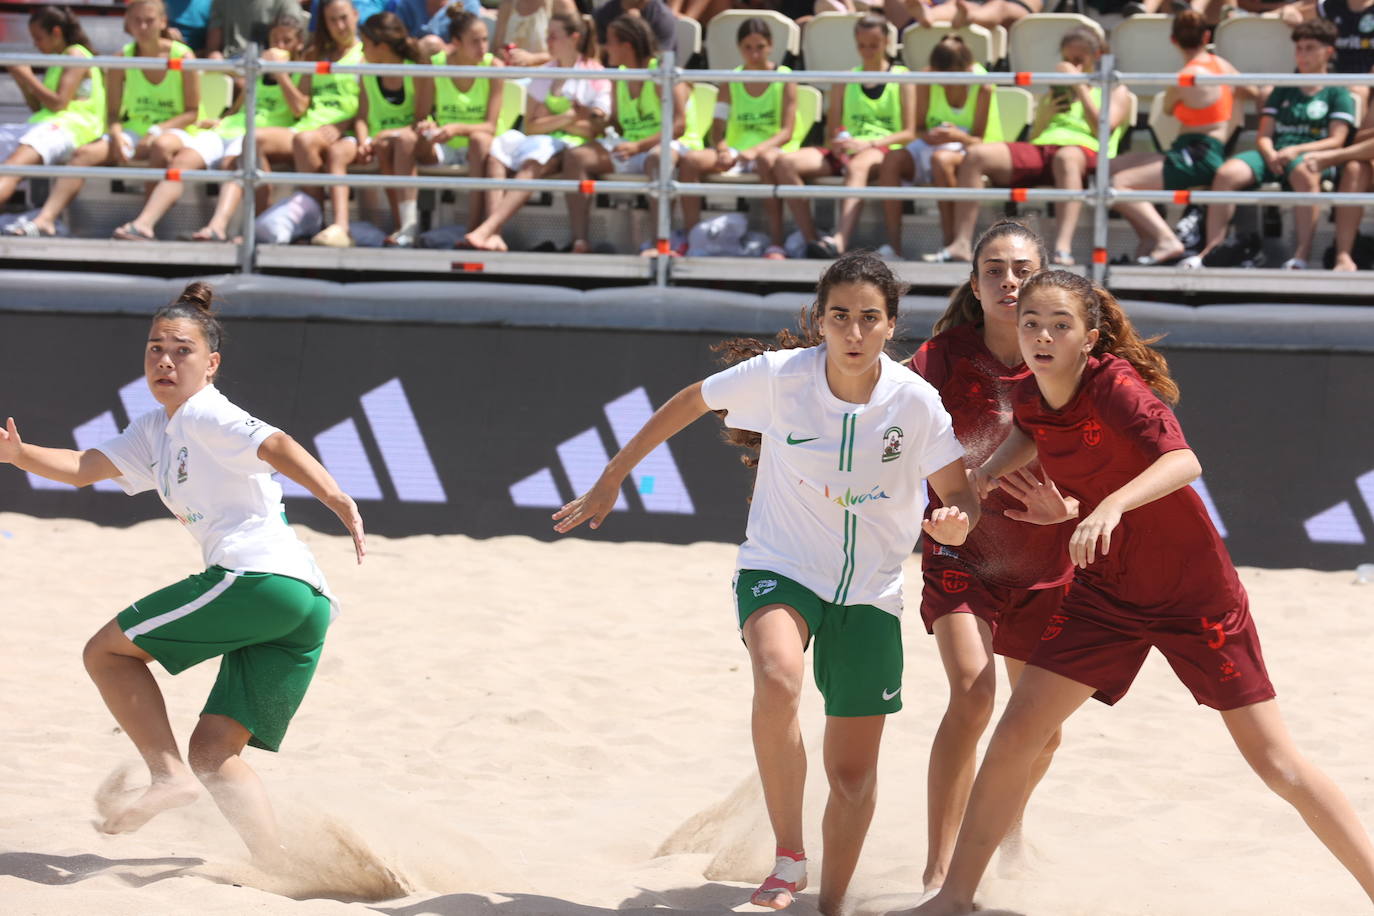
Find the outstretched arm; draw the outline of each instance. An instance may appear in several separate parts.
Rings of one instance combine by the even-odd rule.
[[[1201,475],[1201,466],[1191,449],[1179,449],[1163,454],[1141,473],[1102,500],[1094,511],[1078,525],[1070,540],[1069,549],[1071,559],[1076,566],[1084,569],[1097,558],[1097,546],[1101,543],[1101,557],[1109,554],[1111,535],[1126,512],[1159,499],[1189,484]]]
[[[1005,509],[1003,515],[1014,520],[1041,525],[1053,525],[1078,517],[1079,501],[1071,496],[1065,497],[1057,488],[1053,480],[1046,475],[1043,480],[1033,471],[1027,468],[1020,468],[998,479],[999,486],[1025,506],[1025,510]]]
[[[13,417],[7,419],[5,428],[0,431],[0,463],[9,463],[22,470],[56,481],[79,487],[87,486],[98,481],[122,476],[119,470],[102,452],[93,449],[79,450],[48,448],[26,444],[20,438]]]
[[[943,504],[922,525],[923,531],[934,540],[949,546],[957,546],[963,543],[970,531],[976,526],[981,514],[980,500],[973,490],[960,457],[928,476],[928,480]]]
[[[598,528],[615,505],[622,482],[635,466],[656,448],[709,410],[701,394],[702,382],[697,382],[682,390],[655,412],[636,435],[612,458],[594,486],[587,492],[564,506],[551,517],[558,523],[553,527],[560,533],[565,533],[589,520],[593,529]]]
[[[310,491],[312,495],[337,515],[352,537],[358,563],[362,562],[365,552],[365,533],[359,512],[353,499],[343,492],[333,477],[314,457],[286,433],[278,431],[266,439],[258,449],[257,457],[285,476]]]

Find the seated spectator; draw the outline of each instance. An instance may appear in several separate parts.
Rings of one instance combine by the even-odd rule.
[[[48,67],[40,80],[27,65],[12,65],[7,69],[33,113],[25,123],[0,125],[0,160],[7,166],[59,165],[67,162],[78,148],[99,138],[103,129],[106,107],[104,77],[101,69],[82,66]],[[33,11],[28,18],[29,33],[38,53],[85,59],[93,56],[89,39],[76,16],[68,9],[45,5]],[[0,181],[0,206],[8,201],[23,179],[15,176],[1,176]]]
[[[501,0],[498,10],[493,42],[499,54],[507,64],[518,66],[538,66],[546,63],[551,59],[546,42],[548,22],[555,11],[577,16],[577,6],[570,0]]]
[[[207,31],[212,0],[168,0],[167,7],[171,37],[182,42],[195,51],[200,52],[206,48]]]
[[[1183,127],[1167,153],[1131,152],[1112,159],[1113,187],[1124,190],[1180,190],[1209,186],[1225,158],[1224,147],[1232,128],[1232,111],[1238,94],[1245,98],[1253,93],[1247,86],[1237,90],[1229,86],[1172,86],[1165,91],[1164,106]],[[1144,266],[1175,263],[1186,255],[1184,244],[1149,202],[1116,202],[1115,208],[1129,221],[1140,239],[1135,263]],[[1229,62],[1207,50],[1210,33],[1201,15],[1189,9],[1175,16],[1171,28],[1171,39],[1185,60],[1180,74],[1233,74],[1238,72]]]
[[[1348,74],[1367,74],[1374,70],[1374,0],[1316,0],[1315,16],[1333,23],[1337,32],[1335,57],[1330,72]],[[1368,86],[1347,87],[1363,106],[1369,101],[1370,94]]]
[[[487,174],[487,161],[504,99],[504,81],[500,79],[440,77],[435,80],[435,101],[432,119],[420,124],[420,140],[417,154],[419,162],[430,165],[466,166],[471,177],[481,177]],[[457,7],[451,7],[447,52],[441,51],[432,58],[432,64],[454,66],[491,66],[495,60],[488,47],[488,28],[484,18]],[[470,194],[467,215],[468,225],[475,226],[485,218],[487,192],[474,191]]]
[[[182,171],[220,168],[230,170],[237,168],[246,129],[246,113],[241,109],[242,96],[237,109],[221,119],[198,122],[197,126],[221,142],[218,152],[211,143],[184,147],[171,159],[170,168]],[[306,109],[309,98],[299,91],[290,74],[264,74],[260,79],[254,123],[257,128],[290,126]],[[154,241],[156,225],[182,196],[185,182],[168,180],[157,184],[139,215],[115,231],[113,238],[132,241]],[[297,60],[305,45],[304,19],[286,15],[269,32],[270,47],[263,52],[262,59],[270,61]],[[237,182],[227,182],[220,187],[215,214],[208,225],[191,236],[192,241],[226,241],[228,224],[242,198],[242,186]],[[270,188],[262,187],[264,207]]]
[[[372,16],[379,12],[387,11],[393,0],[352,0],[359,22],[364,22]],[[309,24],[309,30],[313,33],[319,30],[323,4],[323,0],[309,0],[310,15]]]
[[[827,120],[828,146],[806,147],[779,158],[774,168],[778,184],[802,185],[807,178],[844,175],[846,187],[863,187],[876,175],[888,150],[897,149],[914,140],[915,86],[910,83],[900,84],[875,76],[875,82],[835,84],[831,87]],[[787,198],[797,228],[805,240],[809,258],[836,258],[851,243],[863,202],[853,197],[842,201],[839,227],[833,235],[821,236],[816,228],[808,199]],[[866,15],[855,24],[854,39],[862,63],[853,69],[877,74],[908,72],[906,67],[893,65],[887,55],[887,23],[880,16]]]
[[[1278,181],[1286,189],[1309,193],[1320,191],[1323,178],[1335,179],[1334,169],[1317,170],[1301,167],[1306,156],[1320,151],[1341,149],[1354,126],[1355,101],[1346,87],[1309,85],[1298,87],[1275,87],[1269,94],[1262,108],[1256,149],[1244,152],[1226,161],[1216,173],[1210,189],[1220,191],[1239,191]],[[1182,267],[1230,266],[1242,258],[1243,241],[1225,238],[1236,205],[1210,204],[1207,213],[1204,250],[1180,263]],[[1320,19],[1302,23],[1292,31],[1298,73],[1325,74],[1335,53],[1336,28],[1330,22]],[[1310,257],[1318,216],[1317,206],[1293,207],[1297,241],[1293,255],[1282,266],[1286,269],[1304,269]]]
[[[345,175],[349,165],[377,162],[383,174],[412,176],[415,172],[415,147],[418,137],[414,127],[429,118],[434,96],[433,80],[417,76],[382,76],[364,75],[352,135],[344,135],[330,144],[327,152],[328,172]],[[423,64],[418,45],[395,14],[384,12],[372,15],[359,29],[365,62],[378,65]],[[386,188],[394,230],[386,239],[386,245],[412,248],[419,234],[415,188]],[[333,247],[351,247],[348,186],[337,185],[330,189],[334,220],[311,240],[312,244]],[[298,171],[315,170],[304,168],[301,155],[297,158]]]
[[[249,41],[256,41],[261,48],[267,46],[270,28],[281,17],[287,15],[302,16],[301,7],[297,0],[213,0],[210,10],[205,45],[206,54],[211,58],[240,56]]]
[[[1096,167],[1098,153],[1098,121],[1102,91],[1097,85],[1056,86],[1041,97],[1028,142],[983,143],[970,149],[956,172],[959,187],[981,188],[985,177],[1000,187],[1028,187],[1051,184],[1060,189],[1083,190],[1087,172]],[[1078,74],[1095,71],[1104,48],[1100,35],[1084,26],[1066,32],[1060,42],[1061,61],[1057,66],[1058,72]],[[951,243],[926,259],[933,262],[968,261],[979,207],[977,202],[956,202]],[[1062,201],[1056,204],[1057,226],[1052,262],[1059,266],[1073,265],[1072,240],[1083,201]],[[1129,91],[1121,84],[1114,88],[1110,103],[1113,142],[1107,154],[1113,154],[1118,129],[1124,124],[1130,105]]]
[[[660,156],[659,146],[666,139],[675,147],[685,128],[685,112],[691,87],[684,81],[674,85],[673,124],[664,126],[657,85],[643,81],[616,81],[613,89],[612,122],[619,135],[608,134],[602,141],[579,145],[565,151],[563,178],[582,181],[611,172],[649,175],[651,179],[657,174]],[[607,31],[607,55],[611,66],[641,70],[655,65],[653,34],[644,18],[626,14],[613,21]],[[566,196],[572,232],[570,249],[576,253],[589,252],[589,203],[586,195],[573,193]],[[657,201],[650,196],[650,226],[656,225]],[[643,242],[641,251],[653,253],[652,243]],[[665,139],[665,127],[672,131]]]
[[[604,48],[608,43],[607,29],[610,23],[622,15],[629,14],[643,17],[649,25],[655,40],[655,48],[661,51],[676,50],[676,26],[674,12],[661,0],[608,0],[596,8],[594,15],[597,31],[597,40]],[[686,61],[678,61],[680,66]]]
[[[969,25],[978,25],[989,29],[999,26],[1009,28],[1022,17],[1043,11],[1043,0],[946,0],[937,5],[921,0],[901,0],[910,16],[923,27],[946,23],[956,29]]]
[[[395,13],[405,25],[410,35],[419,41],[422,55],[428,58],[444,50],[449,28],[451,11],[466,11],[479,16],[482,10],[480,0],[389,0],[389,11]]]
[[[534,78],[529,84],[523,131],[511,130],[498,137],[487,160],[487,176],[501,178],[512,176],[519,179],[546,178],[562,171],[564,151],[595,140],[604,129],[612,109],[611,82],[589,76],[565,80]],[[552,59],[548,65],[599,71],[603,68],[598,58],[594,23],[589,16],[576,17],[557,12],[550,20],[547,43]],[[500,230],[527,201],[532,192],[509,190],[493,192],[488,217],[466,234],[460,247],[500,251],[509,250]]]
[[[1341,148],[1309,152],[1302,157],[1302,168],[1316,174],[1328,174],[1332,168],[1339,166],[1339,181],[1335,189],[1343,193],[1366,193],[1374,189],[1374,136],[1374,106],[1367,106],[1360,128],[1351,144]],[[1353,271],[1358,269],[1353,253],[1364,211],[1364,206],[1338,206],[1334,208],[1335,232],[1332,269],[1336,271]]]
[[[175,70],[160,66],[153,70],[111,70],[107,76],[107,134],[77,149],[69,163],[87,167],[105,164],[120,166],[136,159],[147,159],[150,167],[165,168],[180,148],[208,149],[218,143],[217,137],[194,129],[199,107],[199,74],[193,71]],[[124,17],[125,31],[135,39],[121,50],[124,57],[192,59],[195,54],[184,44],[164,37],[168,25],[162,0],[130,0]],[[33,236],[54,234],[59,217],[85,184],[82,178],[57,179],[44,206],[32,221],[22,220],[10,227],[11,232]]]
[[[717,106],[713,126],[714,147],[684,152],[680,167],[680,178],[687,182],[698,182],[706,174],[758,174],[764,184],[775,184],[773,168],[794,133],[797,93],[795,84],[775,82],[726,83]],[[790,72],[790,68],[777,66],[771,59],[773,47],[771,28],[762,18],[748,18],[737,29],[737,42],[743,64],[735,70]],[[781,200],[770,198],[764,201],[772,244],[764,255],[771,258],[785,258]],[[681,198],[685,235],[700,221],[702,198],[691,196]]]
[[[915,116],[916,138],[904,147],[888,151],[881,165],[879,184],[896,187],[905,184],[951,187],[955,184],[958,165],[965,157],[966,149],[979,143],[1001,141],[1002,133],[993,87],[964,84],[922,84],[916,86]],[[972,52],[958,34],[949,34],[932,48],[926,72],[987,72],[974,59]],[[902,257],[902,200],[884,200],[884,217],[888,242],[877,251],[883,258],[898,259]],[[941,200],[938,204],[943,235],[942,245],[952,242],[953,203]]]

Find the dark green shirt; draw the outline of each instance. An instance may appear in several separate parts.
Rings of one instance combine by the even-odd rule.
[[[1278,87],[1271,92],[1262,109],[1262,113],[1275,119],[1273,140],[1275,151],[1289,146],[1321,140],[1329,135],[1330,121],[1343,121],[1353,130],[1355,126],[1355,103],[1350,93],[1345,87],[1329,86],[1320,89],[1312,95],[1306,95],[1300,87]]]

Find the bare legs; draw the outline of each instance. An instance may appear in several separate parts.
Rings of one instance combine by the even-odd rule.
[[[1333,271],[1353,271],[1357,269],[1352,253],[1365,208],[1357,206],[1335,207],[1335,253]],[[1374,164],[1366,160],[1350,160],[1343,165],[1338,190],[1342,192],[1365,192],[1369,190],[1374,179]]]
[[[1012,164],[1010,151],[1007,143],[982,143],[968,150],[956,173],[958,187],[981,188],[985,177],[994,185],[1004,186],[1010,183],[1012,172]],[[950,259],[965,261],[972,260],[972,239],[978,215],[978,204],[974,202],[955,202],[952,207],[953,224],[946,250]]]
[[[129,224],[147,239],[153,237],[158,223],[181,197],[184,191],[183,181],[161,181],[156,185],[146,201],[143,209]],[[206,169],[206,164],[200,153],[192,149],[183,147],[172,158],[170,167],[186,171]]]
[[[375,142],[375,152],[382,174],[412,176],[416,174],[416,146],[417,136],[412,129],[390,132]],[[390,206],[393,230],[386,240],[386,244],[412,244],[418,233],[417,201],[418,191],[414,188],[386,188],[386,195]]]
[[[592,141],[566,151],[563,157],[564,162],[563,179],[584,181],[615,170],[609,153],[600,142]],[[571,250],[575,253],[584,253],[590,251],[589,232],[589,197],[577,191],[566,195],[571,231]]]
[[[357,154],[357,141],[352,137],[342,137],[339,129],[332,124],[296,134],[293,140],[293,155],[296,171],[344,175]],[[342,240],[348,237],[350,221],[349,210],[349,187],[342,185],[329,187],[329,194],[334,211],[334,222],[324,229],[316,238],[328,233]],[[307,194],[322,202],[324,197],[323,189],[313,186],[304,189]]]
[[[163,811],[191,803],[199,796],[198,778],[205,785],[258,862],[269,864],[279,858],[281,843],[266,795],[258,778],[239,755],[250,735],[240,724],[223,716],[203,715],[190,740],[190,767],[181,757],[169,723],[164,698],[148,666],[152,657],[132,643],[112,620],[100,629],[86,645],[83,655],[84,665],[123,732],[129,736],[151,773],[149,788],[135,798],[109,799],[100,829],[109,833],[132,832]]]
[[[1067,190],[1080,190],[1084,189],[1088,160],[1084,148],[1076,146],[1063,146],[1054,154],[1051,164],[1056,188]],[[1081,200],[1061,201],[1056,204],[1056,235],[1051,257],[1054,264],[1062,266],[1072,265],[1074,261],[1072,255],[1072,240],[1083,205]]]
[[[37,216],[33,220],[43,234],[53,234],[56,230],[56,223],[62,214],[84,186],[84,179],[74,178],[57,179],[53,184],[48,197]],[[109,157],[109,141],[100,139],[79,148],[73,155],[67,164],[72,166],[91,167],[105,164]]]
[[[42,159],[37,150],[21,143],[14,150],[6,159],[4,164],[8,166],[27,166],[38,165],[42,163]],[[7,202],[23,179],[17,176],[2,176],[0,180],[0,206]]]
[[[1139,240],[1135,255],[1159,262],[1169,262],[1185,253],[1183,244],[1152,204],[1141,201],[1119,201],[1113,207],[1133,226]],[[1164,187],[1163,157],[1153,153],[1126,153],[1112,160],[1113,187],[1123,190],[1158,190]]]
[[[854,155],[850,160],[845,170],[845,186],[852,188],[862,188],[867,186],[871,178],[877,175],[887,150],[878,148],[868,148]],[[846,251],[853,239],[863,205],[863,200],[859,198],[845,198],[842,202],[838,229],[836,233],[837,245],[840,252]]]
[[[805,147],[779,157],[774,168],[775,182],[780,185],[787,184],[802,185],[807,178],[833,175],[833,170],[823,151],[815,147]],[[798,198],[788,198],[786,202],[797,229],[807,242],[818,242],[819,238],[810,206],[810,201]]]

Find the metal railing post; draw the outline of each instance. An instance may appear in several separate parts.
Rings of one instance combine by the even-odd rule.
[[[664,287],[668,284],[668,248],[671,243],[671,219],[674,200],[673,191],[673,152],[675,112],[674,91],[676,83],[675,62],[675,51],[669,50],[661,54],[659,74],[661,99],[661,123],[659,151],[659,168],[654,196],[657,201],[656,213],[655,242],[657,253],[655,265],[655,281],[657,286]]]
[[[1099,61],[1100,97],[1097,131],[1099,145],[1095,173],[1093,245],[1091,275],[1094,282],[1104,286],[1107,281],[1108,202],[1110,190],[1110,161],[1109,153],[1112,130],[1112,96],[1117,77],[1115,70],[1115,59],[1113,54],[1103,54]]]
[[[244,61],[245,83],[243,109],[245,117],[245,131],[238,168],[242,183],[241,220],[241,233],[242,239],[239,250],[239,268],[242,273],[251,274],[255,272],[256,243],[255,233],[256,213],[257,160],[255,123],[259,77],[259,50],[256,42],[249,42],[243,51]]]

